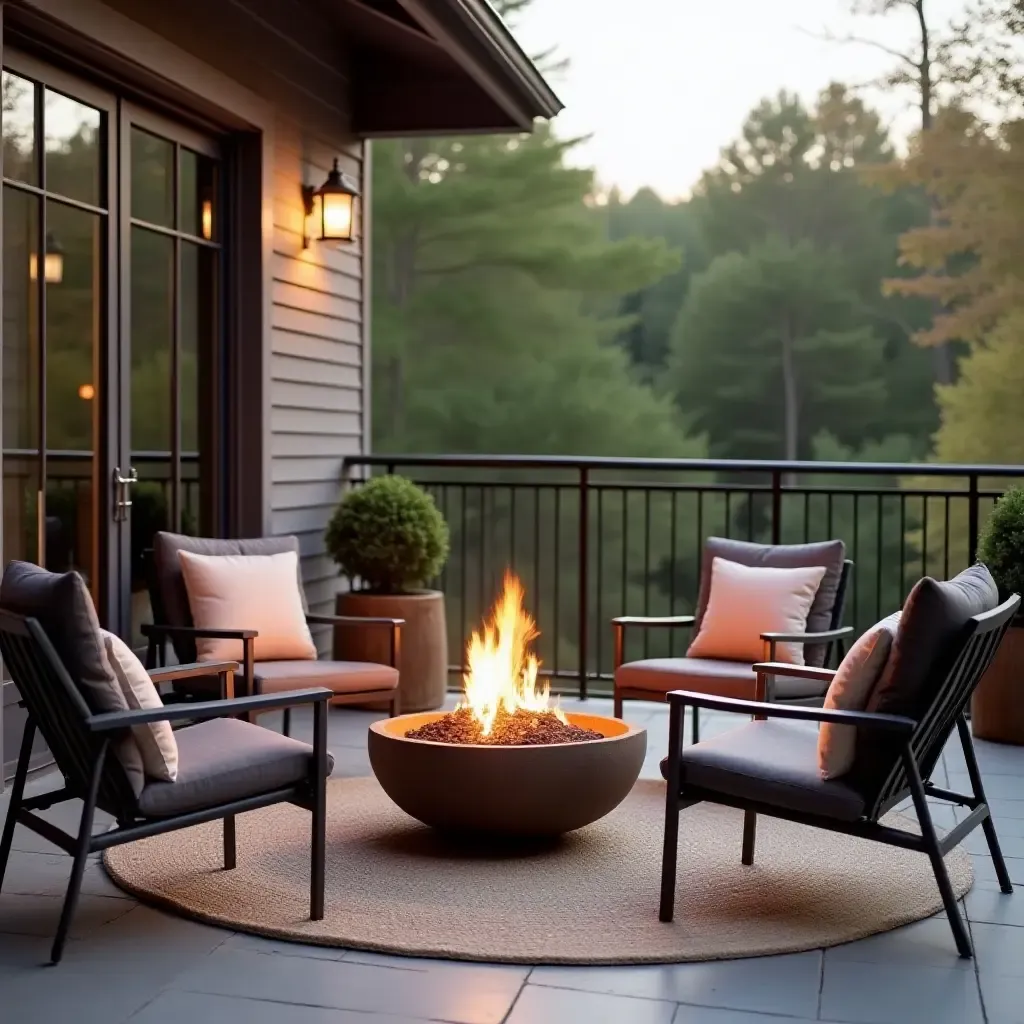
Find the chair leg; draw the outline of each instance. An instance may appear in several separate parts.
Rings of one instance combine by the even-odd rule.
[[[223,818],[223,858],[225,870],[235,869],[237,861],[236,832],[236,820],[234,814]]]
[[[291,726],[291,708],[285,708],[283,712],[282,730],[282,734],[287,737],[290,736]]]
[[[613,716],[618,719],[623,719],[623,700],[618,691],[616,689],[613,696]]]
[[[104,740],[97,755],[93,768],[89,788],[84,801],[77,840],[76,850],[61,915],[51,951],[51,962],[56,965],[61,959],[69,928],[78,900],[87,859],[91,847],[92,829],[97,798],[109,741]]]
[[[749,866],[753,864],[755,850],[757,815],[752,811],[745,811],[744,816],[741,861],[743,865]]]
[[[683,708],[673,703],[670,708],[670,718],[665,818],[659,916],[660,921],[667,923],[673,921],[674,913],[677,870],[681,772],[680,755],[682,744]]]
[[[399,695],[397,691],[390,702],[389,713],[389,717],[393,718],[399,715]]]
[[[691,734],[691,742],[696,745],[699,741],[699,709],[696,707],[692,707],[691,710],[692,717]]]
[[[327,775],[327,703],[319,700],[314,706],[314,773],[311,830],[310,920],[323,920],[325,895],[326,789]]]
[[[30,718],[25,724],[19,758],[0,845],[0,890],[2,887],[13,841],[13,835],[23,796],[35,733],[35,724]]]
[[[987,803],[986,797],[969,728],[962,715],[957,724],[969,777],[972,785],[973,794],[981,803]],[[989,849],[995,872],[1002,892],[1007,895],[1013,892],[1013,886],[1003,857],[990,810],[989,816],[981,823]]]
[[[954,894],[929,809],[923,784],[914,757],[907,752],[904,757],[914,805],[920,824],[925,847],[928,854],[959,955],[967,960],[973,957],[973,946]]]

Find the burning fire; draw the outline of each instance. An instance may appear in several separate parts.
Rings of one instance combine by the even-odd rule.
[[[458,706],[468,708],[480,725],[484,736],[489,735],[501,707],[511,714],[520,709],[532,712],[551,712],[563,723],[567,721],[559,708],[550,706],[548,684],[538,684],[539,661],[529,646],[540,635],[535,622],[524,608],[524,588],[518,578],[508,571],[504,578],[502,592],[481,632],[474,632],[467,647],[468,672],[464,676],[465,700]]]

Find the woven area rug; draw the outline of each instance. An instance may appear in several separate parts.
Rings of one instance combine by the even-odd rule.
[[[142,899],[205,921],[280,939],[411,955],[502,962],[579,964],[680,962],[791,952],[847,942],[926,917],[940,909],[940,899],[927,856],[772,819],[759,818],[755,866],[740,865],[741,812],[702,804],[682,812],[676,918],[671,925],[657,920],[665,784],[641,780],[624,803],[605,819],[555,842],[516,850],[460,847],[418,824],[393,805],[373,778],[332,780],[328,792],[326,919],[308,921],[309,812],[281,804],[238,817],[238,868],[221,870],[221,823],[208,824],[108,850],[104,862],[115,882]],[[969,857],[958,848],[946,858],[955,891],[961,896],[973,883]]]

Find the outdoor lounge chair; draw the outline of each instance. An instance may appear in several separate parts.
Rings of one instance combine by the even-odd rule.
[[[170,641],[178,661],[190,663],[197,661],[196,639],[207,638],[237,639],[244,645],[239,690],[245,694],[258,694],[321,686],[332,690],[332,703],[354,705],[385,704],[395,716],[399,698],[400,632],[403,620],[311,614],[301,584],[297,582],[308,625],[387,630],[390,640],[389,661],[387,665],[356,661],[306,660],[254,662],[254,641],[258,633],[240,621],[236,628],[219,630],[199,629],[194,625],[188,595],[178,557],[181,550],[204,555],[271,555],[299,551],[299,541],[293,536],[236,540],[199,538],[159,531],[154,537],[152,552],[147,555],[150,597],[154,622],[141,628],[148,641],[146,666],[152,668],[166,663],[166,644]],[[180,695],[209,694],[211,679],[200,677],[178,681],[174,686]],[[283,734],[290,733],[290,710],[284,710]]]
[[[78,573],[57,575],[24,563],[11,563],[0,590],[0,652],[28,712],[7,815],[0,841],[0,889],[12,846],[15,824],[24,825],[75,858],[51,954],[52,963],[60,961],[89,855],[117,845],[222,818],[225,870],[236,865],[235,814],[288,801],[311,811],[310,918],[322,919],[324,911],[326,780],[334,765],[327,748],[327,703],[331,691],[319,688],[277,694],[122,711],[99,711],[97,704],[97,654],[103,647],[90,597]],[[178,750],[178,770],[175,782],[146,781],[137,795],[114,749],[131,728],[158,721],[194,723],[174,731]],[[310,746],[239,719],[251,713],[313,704],[314,743]],[[65,783],[61,789],[28,798],[24,794],[33,742],[37,729],[45,739]],[[224,693],[231,693],[235,663],[181,665],[149,673],[154,683],[214,674]],[[36,813],[76,798],[84,801],[77,835],[70,835]],[[96,808],[115,817],[115,828],[92,834]]]
[[[696,635],[708,606],[713,558],[719,557],[748,566],[784,568],[825,567],[826,571],[810,610],[805,633],[761,633],[764,649],[761,661],[776,661],[776,648],[779,643],[803,644],[806,664],[818,667],[828,664],[837,649],[841,658],[843,638],[853,633],[851,628],[842,626],[848,582],[854,562],[844,559],[844,546],[841,540],[796,545],[766,545],[710,536],[704,547],[695,614],[663,617],[620,616],[612,620],[614,635],[614,716],[622,718],[624,700],[665,702],[668,691],[682,689],[725,697],[747,699],[754,697],[753,662],[695,657],[648,658],[624,663],[625,629],[688,628]],[[801,705],[821,705],[827,686],[827,678],[810,674],[798,677],[782,676],[769,682],[768,699]],[[699,710],[692,705],[692,742],[699,742]]]
[[[1016,594],[996,608],[995,587],[986,569],[977,566],[946,585],[923,579],[907,600],[889,664],[863,712],[785,706],[763,700],[768,675],[819,679],[832,674],[822,669],[770,663],[756,665],[759,701],[739,700],[682,691],[669,693],[670,728],[668,757],[661,764],[668,785],[659,919],[671,922],[674,910],[680,811],[704,800],[744,810],[741,862],[749,866],[754,860],[757,814],[764,814],[928,854],[960,955],[969,958],[974,953],[942,858],[980,824],[983,828],[1001,890],[1010,894],[1012,886],[999,846],[964,712],[1021,601]],[[818,770],[816,731],[791,724],[794,720],[854,725],[858,730],[854,769],[846,776],[823,782]],[[683,717],[686,706],[753,715],[753,721],[704,742],[683,747]],[[954,726],[959,734],[972,793],[954,793],[934,785],[930,778]],[[970,813],[944,836],[937,835],[929,810],[928,797],[969,808]],[[882,822],[880,818],[910,795],[921,828],[920,835]],[[992,597],[978,599],[984,589]]]

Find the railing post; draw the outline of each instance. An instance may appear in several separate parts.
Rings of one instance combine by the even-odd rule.
[[[579,569],[578,574],[578,612],[579,616],[578,629],[579,669],[578,696],[582,701],[588,698],[587,658],[588,654],[588,638],[589,522],[589,469],[581,466],[578,491],[579,501],[578,546]]]
[[[977,555],[979,525],[978,504],[979,499],[978,486],[978,477],[976,473],[970,473],[968,480],[968,499],[969,503],[968,516],[968,565],[974,565]]]
[[[771,544],[776,545],[781,543],[782,474],[779,469],[772,470],[771,493]]]

